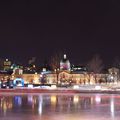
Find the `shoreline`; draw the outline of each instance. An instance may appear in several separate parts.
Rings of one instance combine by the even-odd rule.
[[[64,93],[62,94],[67,93],[74,93],[74,94],[78,93],[76,94],[81,93],[87,93],[85,94],[90,93],[107,94],[120,94],[120,89],[119,91],[117,90],[85,90],[71,89],[39,89],[33,88],[35,89],[26,88],[28,89],[22,88],[17,88],[13,89],[0,89],[0,94],[5,93],[19,93],[17,94],[22,93]]]

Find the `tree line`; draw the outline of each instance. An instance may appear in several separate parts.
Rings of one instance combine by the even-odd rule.
[[[85,63],[85,65],[87,68],[88,72],[92,72],[96,74],[99,73],[103,72],[103,71],[105,67],[102,59],[100,55],[98,54],[97,54],[93,55],[93,57],[89,60],[87,60],[89,61]],[[63,57],[63,54],[61,53],[57,53],[52,56],[51,57],[50,61],[50,65],[52,68],[52,70],[59,69],[60,67],[60,61]],[[111,67],[114,67],[119,68],[120,64],[120,60],[119,57],[115,57],[112,64],[111,63]]]

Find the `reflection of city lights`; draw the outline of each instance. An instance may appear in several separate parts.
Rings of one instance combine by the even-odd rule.
[[[39,105],[38,109],[39,115],[42,115],[42,106],[43,100],[42,96],[39,96]]]
[[[37,102],[36,97],[35,96],[33,100],[35,105]]]
[[[56,96],[51,96],[51,104],[54,105],[55,105],[57,100]]]
[[[101,86],[95,86],[96,91],[97,90],[101,90]]]
[[[13,105],[11,102],[8,106],[9,110],[10,109],[14,106]]]
[[[22,102],[22,98],[19,96],[15,96],[15,104],[21,106]]]
[[[7,108],[6,101],[3,102],[3,108],[5,114],[7,110]]]
[[[95,98],[96,103],[99,104],[100,104],[101,100],[101,96],[100,95],[96,95]]]
[[[94,102],[94,98],[92,96],[91,98],[90,102],[91,100],[91,106]]]
[[[4,99],[2,99],[0,105],[0,106],[3,110],[5,114],[8,109],[12,109],[13,106],[12,99],[8,98]]]
[[[115,110],[114,102],[114,98],[111,98],[110,105],[110,110],[112,118],[114,118],[115,114],[114,112]]]
[[[28,96],[28,103],[32,104],[33,100],[33,96]]]
[[[79,96],[77,95],[75,95],[73,99],[73,101],[75,104],[79,102]]]

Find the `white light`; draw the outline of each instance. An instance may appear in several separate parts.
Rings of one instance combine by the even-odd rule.
[[[43,72],[46,72],[46,68],[43,68]]]
[[[42,73],[40,76],[41,77],[43,77]]]
[[[56,89],[58,87],[55,85],[51,85],[52,90],[53,89]]]
[[[65,53],[64,55],[64,59],[66,59],[67,58]]]
[[[73,99],[73,101],[76,105],[79,101],[79,96],[77,95],[75,95]]]
[[[22,84],[20,83],[16,85],[19,87],[22,87]]]
[[[111,80],[112,79],[115,77],[111,76]]]
[[[39,115],[42,115],[42,108],[43,100],[42,96],[39,96],[39,105],[38,109]]]
[[[51,89],[51,87],[49,86],[41,86],[41,88],[46,89]]]
[[[33,88],[33,85],[32,84],[28,84],[28,88]]]
[[[79,85],[75,85],[74,84],[73,89],[79,89]]]
[[[8,61],[8,59],[5,60]]]
[[[31,103],[33,102],[33,96],[29,95],[31,96],[28,96],[28,102]]]
[[[115,107],[114,102],[114,98],[111,98],[110,105],[110,109],[112,118],[114,119],[115,113]]]
[[[95,86],[96,91],[97,90],[100,90],[101,88],[101,86]]]
[[[96,103],[99,104],[100,104],[101,100],[101,99],[100,95],[96,95],[95,98]]]

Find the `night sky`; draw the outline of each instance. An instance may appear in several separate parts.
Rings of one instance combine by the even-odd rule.
[[[91,59],[94,54],[99,54],[103,60],[106,64],[112,63],[115,57],[120,56],[120,42],[119,44],[120,36],[120,1],[116,0],[41,0],[37,1],[33,0],[20,0],[18,3],[18,0],[9,0],[9,2],[0,2],[0,57],[7,57],[13,60],[13,59],[17,61],[25,62],[31,57],[36,57],[41,64],[45,59],[49,59],[55,52],[64,51],[67,55],[72,63],[84,63],[90,59]]]

